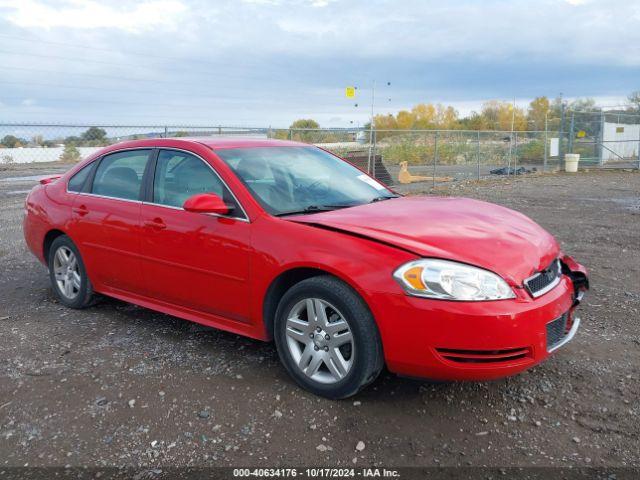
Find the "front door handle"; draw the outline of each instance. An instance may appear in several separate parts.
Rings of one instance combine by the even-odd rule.
[[[161,218],[157,217],[152,220],[148,220],[143,222],[144,227],[149,227],[157,230],[161,230],[166,228],[166,225]]]
[[[80,205],[79,207],[75,207],[73,208],[73,212],[81,216],[83,216],[89,213],[89,211],[85,205]]]

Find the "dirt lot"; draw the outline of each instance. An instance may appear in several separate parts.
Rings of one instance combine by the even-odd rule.
[[[61,307],[52,297],[45,268],[26,251],[21,234],[22,203],[34,180],[6,179],[64,170],[60,165],[8,166],[0,175],[0,465],[193,465],[327,465],[432,466],[436,465],[539,466],[640,466],[640,173],[610,172],[529,177],[443,187],[439,194],[468,196],[496,202],[528,214],[560,239],[564,248],[591,269],[592,290],[582,308],[583,325],[576,338],[549,361],[517,377],[486,383],[429,384],[403,379],[387,373],[354,400],[336,402],[317,398],[296,388],[280,366],[273,346],[206,328],[107,298],[90,310],[74,311]],[[361,440],[365,450],[354,449]]]

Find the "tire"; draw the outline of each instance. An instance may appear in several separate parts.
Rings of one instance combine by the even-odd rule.
[[[332,276],[322,275],[303,280],[289,289],[279,302],[274,323],[274,336],[280,360],[293,379],[303,388],[317,395],[333,399],[343,399],[356,394],[377,378],[384,365],[383,351],[378,328],[371,313],[362,298],[346,284]]]
[[[86,308],[92,304],[94,297],[93,289],[78,249],[69,237],[65,235],[61,235],[54,240],[49,250],[48,262],[50,279],[52,288],[60,302],[65,306],[76,309]]]

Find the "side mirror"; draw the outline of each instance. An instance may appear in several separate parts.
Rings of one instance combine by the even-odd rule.
[[[211,193],[203,193],[201,194],[197,194],[190,197],[184,202],[183,207],[185,211],[196,213],[213,213],[223,215],[227,214],[233,209],[226,205],[218,195]]]

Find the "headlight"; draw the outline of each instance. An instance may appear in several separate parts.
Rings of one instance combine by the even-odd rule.
[[[404,264],[394,272],[394,277],[408,294],[416,296],[445,300],[474,301],[497,300],[515,298],[514,292],[502,278],[492,272],[476,267],[451,261],[432,259],[422,259]]]

